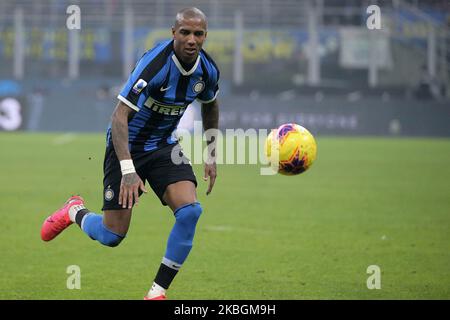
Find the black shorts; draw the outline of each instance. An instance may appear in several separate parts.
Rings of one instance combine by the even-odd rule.
[[[189,160],[182,154],[181,147],[178,143],[165,146],[158,150],[133,154],[132,155],[133,162],[137,173],[144,183],[147,181],[154,192],[158,197],[163,205],[167,205],[162,199],[167,186],[178,181],[192,181],[197,186],[196,178]],[[112,145],[106,148],[104,163],[103,196],[104,201],[102,210],[113,210],[124,209],[118,203],[119,194],[122,175],[119,161]],[[179,152],[180,158],[184,160],[179,164],[174,163],[171,158],[172,149],[174,149]],[[143,191],[139,191],[140,196]]]

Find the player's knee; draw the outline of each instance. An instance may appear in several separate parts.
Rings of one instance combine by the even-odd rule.
[[[113,237],[115,238],[111,238],[105,239],[102,243],[102,244],[110,247],[115,247],[119,245],[122,242],[123,238],[121,237]]]
[[[202,212],[203,211],[201,206],[200,203],[196,202],[183,206],[175,211],[175,216],[177,220],[184,223],[191,224],[195,225],[197,222]]]
[[[103,231],[101,235],[97,240],[105,246],[114,247],[118,246],[122,241],[124,239],[125,235],[120,235],[113,232],[109,230],[104,226],[103,227]]]

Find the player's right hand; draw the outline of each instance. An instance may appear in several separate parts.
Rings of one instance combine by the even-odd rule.
[[[131,209],[134,202],[137,206],[139,199],[139,189],[145,193],[148,193],[143,182],[137,174],[136,171],[132,173],[126,174],[122,176],[119,197],[118,201],[122,208],[126,208]]]

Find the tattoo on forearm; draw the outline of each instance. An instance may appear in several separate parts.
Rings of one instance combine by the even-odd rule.
[[[139,181],[139,177],[136,172],[132,173],[131,173],[123,175],[122,179],[122,183],[125,185],[131,185],[135,184]]]
[[[128,123],[117,119],[112,121],[112,137],[114,148],[119,159],[126,159],[130,157],[128,146]]]

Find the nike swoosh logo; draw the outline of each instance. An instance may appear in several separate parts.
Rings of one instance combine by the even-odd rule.
[[[170,86],[165,88],[161,87],[160,90],[161,92],[169,90],[171,87],[172,86]]]

